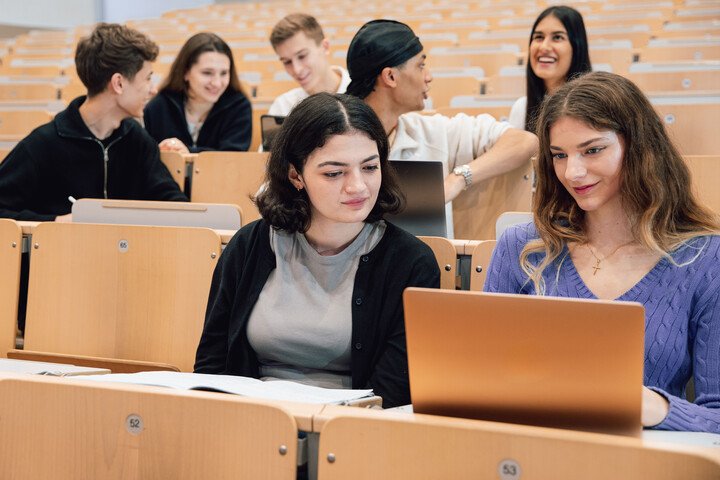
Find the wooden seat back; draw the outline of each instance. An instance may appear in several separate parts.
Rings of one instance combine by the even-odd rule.
[[[213,203],[232,203],[240,206],[244,215],[242,224],[247,224],[259,218],[259,213],[251,198],[257,193],[264,181],[268,153],[246,152],[201,152],[194,162],[191,195],[192,202]]]
[[[428,245],[433,251],[435,255],[441,275],[441,283],[440,288],[454,290],[456,286],[457,268],[457,256],[456,249],[452,243],[446,238],[440,237],[420,236],[418,238]]]
[[[211,278],[221,250],[220,238],[213,230],[199,228],[63,223],[40,223],[34,230],[32,238],[28,302],[24,346],[28,350],[165,363],[176,366],[182,371],[192,371],[197,346],[201,335]]]
[[[277,406],[264,404],[235,395],[222,395],[206,392],[185,392],[167,388],[105,383],[43,376],[8,377],[0,379],[0,403],[3,409],[0,455],[4,478],[51,478],[61,480],[83,478],[124,479],[171,478],[175,479],[266,478],[291,480],[296,477],[298,429],[294,417]]]
[[[12,219],[0,219],[0,265],[3,265],[0,269],[0,358],[5,358],[8,350],[15,348],[20,281],[22,246],[22,232],[20,226]]]

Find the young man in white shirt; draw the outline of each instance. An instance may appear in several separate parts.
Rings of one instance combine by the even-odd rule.
[[[348,50],[347,65],[352,80],[346,92],[363,99],[376,112],[388,134],[391,148],[389,159],[441,160],[445,166],[445,199],[447,203],[448,236],[452,237],[452,201],[473,183],[482,181],[511,171],[526,163],[537,150],[537,138],[531,133],[511,128],[509,123],[496,121],[492,116],[485,114],[475,117],[459,114],[451,118],[439,114],[431,116],[414,113],[423,109],[432,78],[431,72],[425,65],[426,55],[418,38],[406,24],[390,20],[375,20],[365,24],[354,37]]]
[[[292,108],[302,100],[310,95],[321,92],[334,93],[344,93],[351,80],[346,70],[340,67],[330,65],[330,51],[329,42],[324,36],[322,29],[314,17],[301,13],[294,13],[285,17],[276,24],[271,33],[270,41],[286,71],[300,86],[285,93],[276,98],[269,110],[268,115],[287,116]]]

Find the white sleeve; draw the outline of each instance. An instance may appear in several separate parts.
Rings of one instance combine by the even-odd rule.
[[[512,106],[508,122],[510,123],[512,127],[521,130],[525,130],[525,122],[527,106],[527,97],[520,97]]]
[[[473,117],[463,114],[459,114],[449,120],[448,133],[449,166],[451,171],[455,166],[469,163],[490,149],[511,126],[508,122],[500,122],[488,114],[483,114]]]
[[[268,115],[279,116],[283,116],[281,104],[280,106],[282,96],[275,98],[268,111]]]

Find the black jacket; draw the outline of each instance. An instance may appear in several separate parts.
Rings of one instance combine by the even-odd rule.
[[[188,201],[161,161],[157,144],[134,119],[125,119],[110,137],[102,141],[96,138],[82,120],[78,108],[85,100],[84,96],[72,101],[67,109],[57,114],[51,122],[35,129],[14,148],[0,165],[0,217],[32,221],[52,221],[57,216],[70,213],[72,204],[67,197],[147,200]]]
[[[178,138],[187,146],[191,153],[210,150],[221,151],[247,151],[251,143],[252,129],[252,113],[250,101],[240,92],[226,89],[211,110],[201,128],[196,146],[189,132],[184,107],[184,93],[163,91],[156,95],[145,108],[144,117],[145,128],[158,143],[167,138]]]
[[[354,283],[352,309],[351,370],[352,388],[372,388],[376,394],[383,397],[383,407],[410,404],[410,396],[402,294],[405,288],[411,286],[440,288],[440,271],[434,255],[428,246],[410,234],[389,223],[382,239],[369,254],[361,256]],[[195,372],[240,375],[258,378],[259,374],[258,359],[247,338],[247,325],[251,313],[269,275],[276,265],[269,238],[269,225],[261,219],[242,228],[230,241],[220,257],[213,276],[203,332],[196,355]]]

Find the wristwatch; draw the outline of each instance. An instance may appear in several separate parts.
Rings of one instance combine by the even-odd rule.
[[[471,186],[472,182],[472,173],[469,165],[463,165],[454,168],[453,172],[455,175],[464,176],[465,186],[464,190],[467,190]]]

